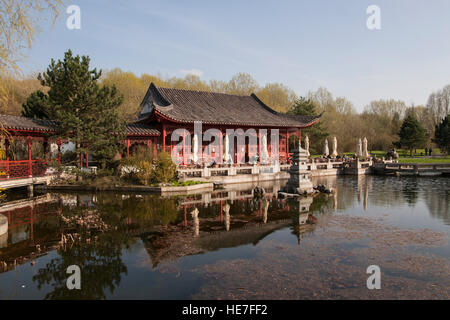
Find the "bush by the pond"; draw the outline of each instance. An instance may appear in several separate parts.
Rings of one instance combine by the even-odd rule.
[[[164,152],[160,153],[155,160],[152,153],[146,148],[133,153],[130,158],[122,159],[120,162],[119,171],[113,168],[109,169],[98,169],[96,172],[88,170],[82,170],[76,167],[66,167],[53,162],[53,167],[60,174],[64,173],[66,177],[61,177],[58,183],[67,184],[78,184],[95,186],[99,184],[103,186],[112,185],[142,185],[146,186],[153,185],[178,183],[176,177],[176,166],[173,162],[169,154]],[[193,185],[184,183],[179,186],[186,185]]]
[[[150,185],[150,180],[154,165],[151,161],[141,160],[137,160],[133,163],[122,167],[122,173],[121,178],[125,181],[133,184]]]
[[[165,152],[161,152],[158,156],[155,167],[153,169],[151,176],[151,181],[155,183],[168,183],[176,180],[176,165],[172,161],[171,156]]]
[[[170,155],[167,153],[163,152],[158,155],[157,159],[153,159],[153,155],[147,154],[139,153],[128,158],[122,161],[122,179],[123,179],[131,183],[137,183],[148,186],[148,185],[160,183],[168,183],[176,180],[176,166],[172,161]]]
[[[148,147],[144,146],[139,146],[134,148],[132,153],[130,157],[122,159],[121,162],[122,169],[121,170],[121,178],[129,183],[146,185],[146,186],[150,184],[151,176],[152,172],[154,169],[154,156],[152,152]]]

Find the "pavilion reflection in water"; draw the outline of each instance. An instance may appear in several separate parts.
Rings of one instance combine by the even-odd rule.
[[[42,287],[51,288],[45,298],[85,298],[94,299],[105,298],[105,293],[120,286],[120,279],[126,277],[129,266],[124,258],[124,248],[129,248],[133,244],[144,247],[154,267],[190,255],[195,255],[227,248],[256,245],[263,239],[278,230],[287,228],[299,241],[315,228],[315,219],[334,210],[345,213],[348,208],[372,210],[380,207],[414,206],[418,199],[427,206],[431,217],[450,223],[449,212],[450,195],[446,191],[447,182],[443,179],[403,179],[380,177],[323,177],[315,180],[314,184],[325,184],[337,191],[331,196],[318,196],[314,198],[282,199],[276,197],[280,184],[265,184],[266,195],[261,198],[254,198],[252,191],[255,185],[237,185],[205,194],[164,198],[151,195],[104,193],[92,194],[76,194],[54,193],[28,200],[6,204],[0,207],[0,220],[6,221],[0,229],[0,273],[13,270],[17,266],[51,252],[46,263],[37,263],[33,271],[33,282]],[[62,225],[62,217],[73,217],[81,212],[96,212],[110,228],[97,241],[74,243],[61,247],[57,242],[68,232],[77,232]],[[86,284],[83,292],[66,291],[66,277],[61,278],[68,265],[75,264],[91,272],[94,280]]]
[[[43,196],[4,204],[0,208],[0,243],[0,260],[9,264],[21,257],[35,257],[55,249],[62,236],[67,230],[61,227],[61,215],[69,216],[87,210],[95,210],[101,213],[103,219],[114,227],[119,227],[120,232],[133,239],[142,239],[154,265],[170,257],[175,257],[249,244],[256,244],[263,238],[279,229],[290,227],[299,240],[319,215],[337,210],[343,211],[360,203],[361,209],[370,210],[369,195],[371,204],[375,206],[387,206],[394,207],[406,202],[409,206],[413,206],[421,197],[429,210],[432,217],[441,219],[450,224],[449,209],[450,197],[448,193],[438,195],[430,192],[423,186],[418,190],[417,183],[429,183],[445,185],[444,180],[435,179],[431,182],[425,180],[362,176],[357,178],[351,177],[329,177],[317,178],[313,184],[325,184],[335,190],[334,195],[311,198],[289,199],[278,199],[277,194],[281,186],[278,182],[262,184],[266,191],[264,198],[255,199],[253,193],[254,184],[233,185],[207,193],[175,197],[163,197],[150,195],[105,193],[91,194],[60,194],[54,193]],[[35,250],[38,244],[41,249],[40,254]]]
[[[196,199],[189,197],[181,201],[180,205],[184,212],[183,229],[177,228],[168,228],[160,227],[159,233],[152,233],[147,237],[143,237],[146,249],[152,261],[153,267],[164,261],[169,261],[183,256],[196,254],[247,245],[255,245],[270,234],[281,229],[292,227],[292,233],[297,236],[299,244],[303,233],[313,229],[316,220],[309,211],[314,199],[312,196],[293,199],[278,199],[278,192],[280,185],[268,184],[264,186],[266,193],[262,198],[255,198],[252,191],[254,186],[236,186],[232,188],[201,195]],[[322,203],[330,203],[329,198]],[[206,197],[207,201],[203,201]]]
[[[6,222],[6,230],[2,230],[0,246],[0,261],[6,261],[9,266],[24,263],[59,248],[58,243],[67,230],[61,223],[61,217],[73,215],[83,211],[95,209],[100,212],[106,221],[121,230],[131,238],[142,239],[155,266],[167,257],[181,256],[249,244],[255,244],[274,231],[301,223],[312,202],[312,198],[302,198],[299,202],[292,199],[278,199],[277,195],[280,185],[267,183],[264,187],[266,191],[264,198],[254,199],[253,192],[254,185],[239,185],[208,193],[172,198],[166,198],[148,195],[128,194],[49,194],[29,200],[17,201],[1,207],[0,212]],[[294,233],[300,238],[301,231],[295,228]],[[111,220],[117,215],[119,220]]]

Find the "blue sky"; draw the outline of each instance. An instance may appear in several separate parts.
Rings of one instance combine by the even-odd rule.
[[[430,93],[450,83],[450,0],[328,0],[290,1],[242,0],[238,1],[194,0],[187,1],[149,0],[79,0],[66,3],[81,7],[81,30],[70,30],[65,27],[68,15],[64,12],[53,28],[46,24],[21,66],[25,73],[45,70],[52,58],[62,58],[64,52],[70,48],[77,54],[89,54],[93,66],[104,69],[120,68],[137,74],[146,73],[167,76],[182,76],[188,71],[198,72],[204,80],[214,79],[228,80],[238,72],[248,72],[262,85],[268,82],[281,82],[292,88],[298,94],[302,95],[323,85],[336,96],[344,96],[351,100],[360,112],[371,100],[393,98],[403,100],[408,103],[425,104]],[[366,8],[373,4],[381,8],[381,30],[368,30]]]

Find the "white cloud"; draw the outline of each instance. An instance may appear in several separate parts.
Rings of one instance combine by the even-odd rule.
[[[180,70],[180,72],[184,75],[194,75],[200,77],[203,75],[203,71],[202,71],[198,69],[192,69],[188,70]]]

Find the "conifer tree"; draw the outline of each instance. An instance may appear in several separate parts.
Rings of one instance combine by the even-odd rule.
[[[49,119],[52,114],[51,105],[49,104],[48,97],[46,94],[39,90],[34,92],[29,96],[24,104],[22,104],[22,116],[30,118],[45,119]]]
[[[56,61],[52,59],[47,71],[37,77],[42,85],[49,88],[47,94],[35,93],[30,96],[23,108],[23,115],[27,116],[38,117],[42,115],[59,123],[60,130],[59,137],[65,139],[69,139],[76,144],[77,153],[89,151],[103,168],[116,155],[120,147],[120,142],[123,138],[125,133],[125,125],[119,118],[117,110],[123,100],[122,96],[118,95],[115,87],[99,86],[98,81],[101,76],[101,70],[94,69],[90,70],[90,58],[86,56],[73,56],[71,49],[65,53],[63,60]]]
[[[302,140],[304,140],[305,136],[308,135],[310,140],[310,154],[321,154],[321,147],[324,140],[329,134],[320,121],[310,128],[304,129],[302,131]],[[288,112],[289,114],[298,115],[309,115],[313,116],[317,115],[316,111],[316,107],[314,103],[309,99],[303,98],[305,97],[301,97],[296,100],[292,108]]]
[[[426,130],[422,126],[411,112],[404,120],[398,134],[400,139],[395,145],[408,148],[410,150],[410,154],[412,157],[412,152],[414,148],[424,147],[426,144],[429,136]]]
[[[435,136],[433,140],[439,147],[443,153],[449,154],[450,152],[450,128],[449,115],[447,115],[436,127],[435,132]]]

